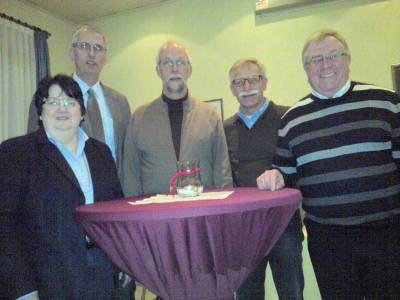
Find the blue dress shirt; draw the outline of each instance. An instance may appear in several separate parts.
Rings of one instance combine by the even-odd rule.
[[[265,98],[264,97],[262,105],[251,115],[248,115],[244,113],[239,109],[238,115],[242,120],[245,124],[248,129],[251,129],[257,121],[262,114],[267,110],[269,103],[269,101]]]

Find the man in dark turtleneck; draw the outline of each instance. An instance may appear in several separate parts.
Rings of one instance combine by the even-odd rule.
[[[141,195],[169,192],[169,179],[176,173],[176,161],[181,160],[200,160],[202,182],[205,189],[213,188],[232,187],[231,172],[225,136],[221,119],[218,114],[209,104],[194,99],[189,95],[187,84],[192,72],[191,62],[186,49],[180,44],[176,42],[167,42],[161,46],[158,54],[156,70],[163,83],[162,95],[150,103],[138,108],[132,116],[128,129],[124,146],[123,169],[123,187],[126,196]]]

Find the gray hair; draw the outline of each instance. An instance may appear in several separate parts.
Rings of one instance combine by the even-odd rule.
[[[302,59],[303,65],[305,64],[306,60],[306,53],[311,43],[318,42],[325,40],[324,39],[328,37],[332,37],[339,41],[343,46],[346,53],[350,55],[350,51],[347,43],[343,36],[338,33],[337,31],[330,29],[322,29],[318,31],[313,33],[306,41],[303,48],[302,55]]]
[[[104,44],[106,44],[106,41],[103,33],[98,29],[96,27],[85,25],[77,30],[73,35],[72,40],[72,45],[76,43],[79,39],[80,34],[85,31],[92,32],[96,33],[101,35],[104,41]]]
[[[192,63],[192,60],[190,56],[188,54],[186,47],[185,47],[180,43],[179,42],[170,40],[162,44],[161,47],[160,47],[156,57],[156,63],[157,67],[159,65],[161,61],[160,60],[160,55],[161,53],[167,45],[174,44],[177,46],[175,47],[183,48],[185,51],[189,65],[193,64]]]
[[[257,66],[260,71],[261,75],[265,78],[266,78],[266,69],[264,65],[258,60],[254,58],[243,58],[238,60],[237,60],[230,69],[229,72],[229,76],[230,82],[231,84],[234,79],[234,77],[237,70],[238,69],[243,66],[246,65],[252,65],[250,64]]]

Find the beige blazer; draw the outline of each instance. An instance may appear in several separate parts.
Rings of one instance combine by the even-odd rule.
[[[123,188],[126,196],[169,192],[169,179],[176,171],[176,160],[200,160],[201,176],[202,182],[205,188],[232,187],[231,171],[226,141],[221,119],[216,110],[206,103],[196,100],[190,97],[184,102],[180,151],[180,157],[177,159],[173,143],[167,105],[160,97],[149,104],[139,107],[134,113],[130,121],[125,141],[125,145],[123,158],[122,177]]]

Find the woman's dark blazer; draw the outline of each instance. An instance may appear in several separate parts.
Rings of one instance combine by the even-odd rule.
[[[87,299],[91,297],[86,294],[90,288],[90,272],[87,262],[87,252],[85,236],[79,225],[74,221],[73,212],[77,206],[85,204],[84,195],[72,170],[60,152],[48,139],[45,130],[41,128],[35,132],[3,142],[0,146],[0,293],[0,299],[14,299],[34,290],[38,290],[40,299]],[[95,202],[119,198],[123,196],[115,165],[110,152],[106,145],[90,138],[85,142],[85,151],[93,182]],[[106,265],[105,270],[112,269]]]

